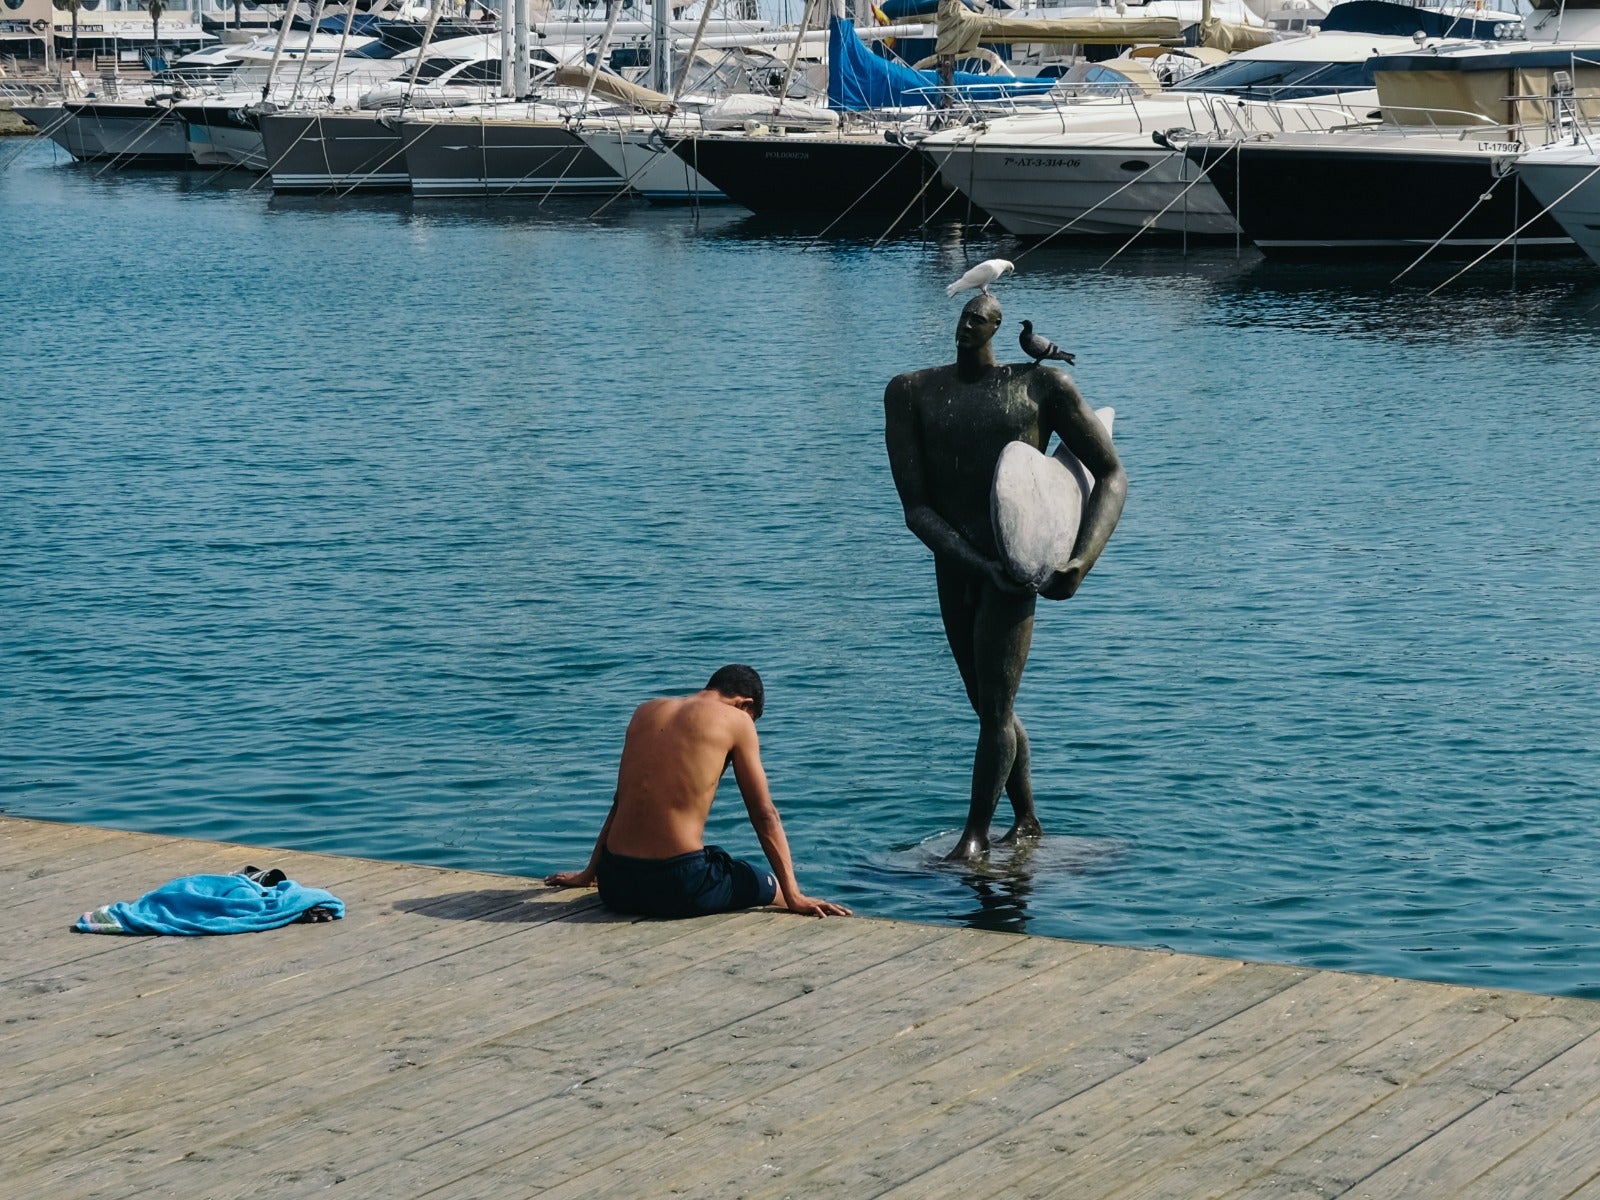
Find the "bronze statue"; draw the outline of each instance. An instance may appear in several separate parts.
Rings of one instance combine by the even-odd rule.
[[[946,634],[980,728],[973,769],[970,806],[964,833],[948,858],[971,861],[989,850],[989,829],[1003,788],[1011,803],[1015,820],[1001,842],[1038,837],[1042,831],[1035,812],[1029,772],[1029,744],[1013,706],[1031,642],[1036,592],[1012,578],[999,558],[990,516],[990,492],[997,459],[1008,442],[1020,440],[1043,452],[1053,432],[1096,478],[1068,564],[1037,590],[1049,599],[1071,598],[1103,550],[1119,518],[1126,494],[1126,477],[1109,435],[1065,372],[1035,363],[997,365],[991,341],[1003,317],[997,299],[981,293],[964,307],[956,330],[957,356],[953,364],[897,375],[885,391],[886,439],[891,468],[909,528],[933,551],[940,609]]]

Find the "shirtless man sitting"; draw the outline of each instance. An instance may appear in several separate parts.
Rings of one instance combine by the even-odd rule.
[[[764,688],[754,668],[736,664],[719,668],[702,691],[689,696],[651,699],[635,710],[626,732],[614,800],[587,866],[581,871],[552,874],[545,882],[558,887],[598,887],[601,900],[615,912],[658,917],[687,917],[775,903],[807,916],[850,915],[849,908],[803,895],[796,880],[781,820],[770,796],[754,724],[764,709]],[[703,842],[704,830],[721,777],[730,762],[752,824],[772,869],[770,874]]]

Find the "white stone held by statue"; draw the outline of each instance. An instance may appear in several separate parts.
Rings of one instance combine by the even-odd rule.
[[[1095,478],[1063,444],[1049,457],[1025,442],[1013,441],[1004,448],[996,464],[991,493],[991,519],[1002,562],[1016,580],[1037,590],[1070,561],[1084,509]],[[1110,435],[1116,411],[1109,406],[1094,411]]]

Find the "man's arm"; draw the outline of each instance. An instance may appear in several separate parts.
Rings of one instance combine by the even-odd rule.
[[[1048,599],[1067,599],[1073,595],[1102,552],[1118,522],[1126,499],[1127,478],[1109,434],[1072,382],[1063,372],[1049,369],[1037,373],[1048,390],[1042,405],[1063,444],[1095,478],[1095,485],[1087,499],[1069,564],[1039,590]]]
[[[598,864],[610,830],[617,806],[617,797],[614,793],[613,802],[597,839],[588,864],[583,870],[574,872],[558,872],[547,877],[545,881],[549,886],[564,887],[590,887],[595,885]]]
[[[974,574],[986,576],[999,590],[1018,593],[1023,590],[999,562],[983,555],[953,526],[936,511],[929,500],[922,460],[921,440],[912,400],[903,376],[896,376],[887,386],[885,394],[885,437],[892,474],[903,506],[906,526],[939,558],[951,560]]]
[[[741,712],[731,756],[736,781],[754,829],[777,879],[784,902],[791,911],[812,916],[851,915],[850,910],[844,906],[806,896],[800,890],[793,869],[789,848],[779,815],[772,800],[759,754],[759,747],[753,721]]]

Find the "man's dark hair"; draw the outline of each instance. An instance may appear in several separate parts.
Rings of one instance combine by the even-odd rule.
[[[707,690],[714,690],[729,698],[748,698],[754,702],[754,718],[759,719],[764,709],[764,688],[761,680],[754,668],[741,664],[729,664],[718,669],[712,676],[706,686]]]

